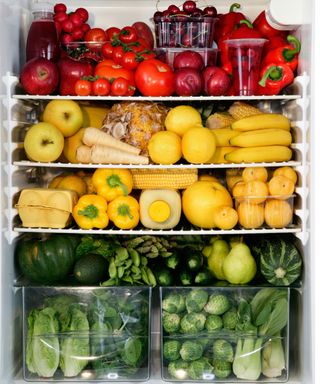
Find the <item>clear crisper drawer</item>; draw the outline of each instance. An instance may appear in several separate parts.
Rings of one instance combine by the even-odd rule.
[[[150,319],[151,289],[147,287],[103,287],[81,288],[23,287],[23,308],[24,324],[23,328],[24,374],[24,379],[28,381],[109,381],[147,381],[149,376],[150,338]]]
[[[192,287],[184,288],[178,288],[162,287],[161,292],[161,342],[162,376],[164,381],[203,382],[221,381],[226,382],[284,382],[288,380],[288,366],[289,290],[285,288],[225,287],[196,288]]]

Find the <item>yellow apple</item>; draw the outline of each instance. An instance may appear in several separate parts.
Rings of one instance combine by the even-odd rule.
[[[42,162],[51,162],[57,160],[61,154],[63,150],[64,144],[64,138],[60,130],[53,125],[48,123],[42,122],[34,125],[28,130],[24,140],[24,148],[27,156],[30,160]]]
[[[197,181],[187,188],[183,193],[182,202],[183,212],[190,223],[201,228],[214,228],[215,224],[214,217],[215,209],[221,206],[233,207],[232,199],[228,191],[220,183],[208,181]]]
[[[80,107],[75,101],[71,100],[51,100],[46,106],[43,113],[43,121],[54,125],[60,130],[64,137],[68,137],[73,135],[82,127],[83,121],[83,116],[82,111]]]
[[[63,153],[66,159],[71,163],[78,163],[78,161],[76,155],[77,150],[79,146],[83,145],[83,144],[82,140],[85,128],[82,128],[73,135],[69,137],[65,138]]]

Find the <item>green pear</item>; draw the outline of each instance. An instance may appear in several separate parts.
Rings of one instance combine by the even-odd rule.
[[[229,254],[230,250],[229,244],[224,240],[218,239],[212,245],[212,250],[211,254],[208,258],[208,267],[211,272],[216,278],[220,280],[224,280],[226,279],[222,270],[225,258]]]
[[[230,283],[235,284],[245,284],[251,281],[254,277],[256,273],[257,269],[256,263],[254,258],[251,253],[250,248],[246,244],[242,243],[238,243],[233,245],[229,254],[225,257],[222,270],[226,280]]]

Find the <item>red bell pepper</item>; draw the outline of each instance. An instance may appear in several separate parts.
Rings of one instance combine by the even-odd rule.
[[[291,68],[285,64],[271,64],[263,67],[260,73],[261,79],[259,82],[259,91],[260,95],[275,95],[279,94],[282,89],[292,83],[294,79],[294,74]]]
[[[262,11],[256,18],[253,23],[254,27],[259,30],[262,35],[267,38],[271,38],[279,35],[285,37],[285,32],[276,29],[271,26],[267,21],[265,11]]]
[[[297,67],[298,63],[298,56],[301,48],[301,44],[299,40],[295,37],[291,35],[287,35],[287,41],[288,43],[281,47],[276,48],[268,52],[262,61],[262,67],[268,66],[266,65],[270,64],[274,64],[276,65],[281,64],[285,64],[290,67],[294,72]]]
[[[251,38],[256,39],[263,38],[260,32],[255,29],[251,23],[247,20],[243,19],[244,20],[240,20],[238,24],[236,24],[233,30],[222,37],[218,42],[218,47],[220,51],[220,56],[221,64],[222,68],[230,74],[232,73],[232,66],[230,60],[229,61],[228,46],[225,40],[236,39],[249,39]]]
[[[269,38],[269,39],[265,44],[263,50],[263,57],[270,51],[277,48],[287,45],[287,36],[285,33],[284,36],[282,34]]]
[[[217,41],[222,37],[233,30],[236,24],[237,25],[240,21],[241,20],[246,19],[245,15],[239,12],[234,11],[240,8],[240,4],[236,3],[235,3],[231,5],[228,13],[220,15],[218,20],[216,24],[215,25],[215,41]]]

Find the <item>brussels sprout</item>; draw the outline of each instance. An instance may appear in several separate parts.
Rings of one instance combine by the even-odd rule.
[[[187,310],[189,313],[194,312],[201,312],[206,304],[208,300],[208,293],[204,290],[200,289],[196,289],[189,292],[186,298],[186,306]]]
[[[180,317],[178,314],[172,313],[165,313],[163,316],[162,322],[163,328],[167,333],[173,333],[179,331],[180,325]]]
[[[216,379],[225,379],[231,374],[232,370],[232,366],[230,362],[221,360],[213,360],[213,372],[215,376]]]
[[[180,359],[180,355],[181,343],[177,340],[169,340],[165,342],[163,346],[163,355],[166,360],[170,361],[174,361]]]
[[[236,308],[230,308],[228,311],[223,314],[222,318],[223,322],[223,326],[225,329],[234,330],[239,320],[237,310]]]
[[[204,314],[200,313],[189,313],[182,317],[180,324],[182,334],[183,333],[191,334],[195,334],[201,332],[204,328],[206,320],[206,316]]]
[[[180,313],[184,311],[185,309],[185,300],[183,296],[181,294],[177,293],[170,293],[162,302],[162,307],[166,312],[173,313]]]
[[[213,368],[208,359],[204,357],[203,357],[199,359],[191,362],[188,369],[188,375],[191,379],[196,380],[208,379],[208,375],[206,378],[206,375],[212,374]]]
[[[181,349],[180,350],[180,355],[183,360],[188,362],[199,359],[202,356],[203,352],[203,347],[201,343],[197,341],[185,341],[182,345]]]
[[[227,341],[222,339],[217,339],[213,344],[213,355],[214,359],[219,360],[221,360],[229,362],[233,362],[234,357],[233,348],[230,342]]]
[[[230,307],[230,303],[228,298],[224,295],[220,294],[212,294],[209,299],[208,303],[205,305],[204,310],[208,313],[210,314],[221,315],[227,311]]]
[[[170,376],[179,380],[183,380],[187,378],[188,374],[187,375],[187,370],[189,366],[189,364],[181,359],[180,360],[174,361],[169,363],[168,368],[168,372]]]
[[[223,324],[222,319],[220,316],[216,315],[211,315],[211,314],[207,316],[205,324],[205,327],[209,332],[219,330],[222,328]]]

